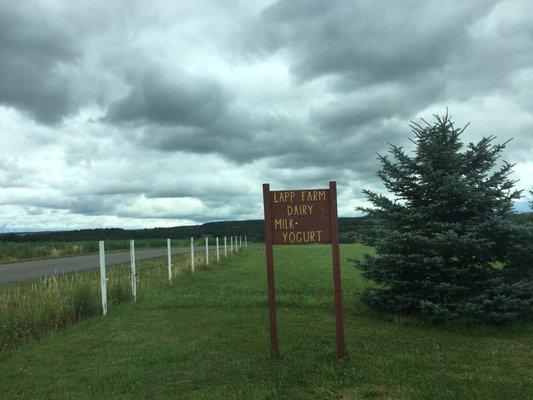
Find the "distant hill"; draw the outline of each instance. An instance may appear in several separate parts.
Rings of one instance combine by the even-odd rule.
[[[129,230],[117,228],[99,229],[88,229],[68,231],[58,231],[15,233],[8,233],[0,234],[0,241],[28,242],[47,241],[72,241],[95,240],[132,239],[165,238],[185,239],[191,237],[197,238],[205,235],[216,236],[246,235],[250,241],[260,242],[264,240],[264,229],[263,220],[246,220],[244,221],[227,221],[211,222],[199,225]],[[352,218],[339,218],[339,227],[341,239],[346,238],[356,231],[365,217],[354,217]]]
[[[16,233],[8,233],[0,234],[0,241],[25,242],[53,241],[111,240],[116,239],[146,239],[163,238],[186,239],[192,237],[198,238],[206,235],[219,237],[235,235],[246,235],[251,242],[264,242],[264,229],[263,220],[245,220],[243,221],[227,221],[211,222],[199,225],[129,230],[117,228],[99,229],[89,229],[69,231],[59,231]],[[360,235],[364,230],[366,224],[370,221],[368,217],[339,217],[340,242],[351,243],[360,241]],[[533,223],[533,212],[516,214],[516,218],[522,223]]]

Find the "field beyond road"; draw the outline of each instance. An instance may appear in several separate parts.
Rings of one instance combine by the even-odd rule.
[[[263,246],[244,248],[238,255],[192,274],[184,274],[171,286],[141,293],[138,303],[121,303],[110,308],[108,316],[90,318],[62,331],[47,334],[39,341],[29,340],[14,348],[0,353],[0,398],[9,399],[358,399],[533,399],[533,323],[503,327],[479,326],[431,326],[408,318],[377,314],[359,301],[358,294],[364,286],[356,270],[346,258],[359,258],[366,248],[358,245],[342,245],[341,249],[348,361],[342,367],[335,362],[334,323],[332,300],[331,252],[329,246],[279,247],[275,249],[278,320],[281,360],[269,359],[268,310]]]

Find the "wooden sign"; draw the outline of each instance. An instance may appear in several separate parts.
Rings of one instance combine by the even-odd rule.
[[[316,243],[331,243],[331,217],[329,189],[315,190],[277,191],[270,192],[270,203],[272,215],[273,245],[300,245]]]
[[[267,269],[267,280],[269,300],[269,322],[271,341],[271,354],[274,358],[279,356],[277,334],[273,250],[273,245],[289,245],[332,244],[334,303],[336,326],[337,355],[338,361],[344,361],[345,353],[340,265],[336,186],[336,181],[331,181],[328,189],[270,191],[269,184],[263,184],[263,192],[265,223],[265,238]]]

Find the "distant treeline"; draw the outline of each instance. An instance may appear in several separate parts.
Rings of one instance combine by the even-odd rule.
[[[526,213],[521,213],[516,215],[516,219],[517,218],[519,222],[524,223],[533,223],[533,212],[524,212]]]
[[[58,231],[27,233],[12,233],[0,234],[0,242],[28,242],[51,241],[57,242],[70,241],[111,240],[136,239],[155,239],[160,238],[187,239],[191,237],[197,238],[205,236],[221,237],[235,235],[247,235],[249,242],[264,242],[264,229],[263,220],[246,220],[244,221],[229,221],[211,222],[200,225],[130,230],[117,228],[101,229],[89,229],[69,231]],[[339,222],[340,239],[341,243],[349,243],[360,242],[372,222],[369,217],[340,217]],[[522,223],[533,223],[533,213],[529,212],[515,215]]]
[[[68,241],[107,240],[140,239],[153,239],[160,238],[187,239],[191,237],[197,238],[208,235],[221,237],[235,235],[247,235],[248,240],[252,242],[264,242],[264,229],[263,220],[247,220],[245,221],[229,221],[211,222],[200,225],[145,229],[129,230],[117,228],[101,229],[89,229],[69,231],[57,231],[26,233],[10,233],[0,234],[0,242],[28,242],[51,241],[57,242]],[[354,217],[350,218],[339,218],[340,242],[355,242],[359,233],[365,224],[366,217]]]

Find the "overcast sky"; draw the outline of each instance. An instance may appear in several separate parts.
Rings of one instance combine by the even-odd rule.
[[[409,120],[444,113],[447,106],[458,125],[472,122],[462,139],[470,142],[494,133],[500,142],[514,137],[503,157],[514,164],[519,188],[533,189],[533,1],[518,1],[295,1],[34,1],[0,0],[0,231],[171,226],[217,220],[262,218],[261,182],[270,182],[272,189],[326,187],[329,179],[338,180],[340,216],[355,216],[354,206],[364,204],[362,188],[383,190],[376,177],[376,152],[386,152],[387,143],[408,144]]]

